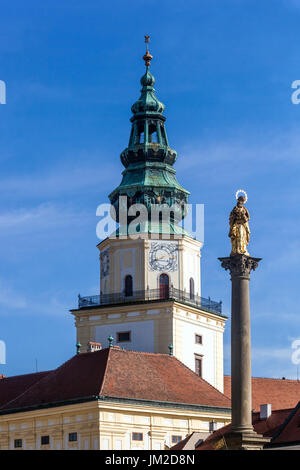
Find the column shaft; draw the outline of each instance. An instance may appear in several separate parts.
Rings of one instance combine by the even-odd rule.
[[[250,314],[249,287],[250,273],[257,268],[260,258],[255,258],[241,254],[219,259],[223,268],[230,271],[232,286],[231,317],[231,392],[232,414],[232,433],[242,433],[253,432],[252,419],[252,398],[251,355],[251,335]]]
[[[232,276],[232,301],[231,334],[231,383],[232,405],[232,431],[249,431],[253,429],[252,423],[251,388],[251,344],[250,321],[249,284],[249,278],[240,276]]]

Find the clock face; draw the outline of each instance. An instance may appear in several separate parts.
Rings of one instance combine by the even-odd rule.
[[[177,246],[173,244],[159,243],[154,243],[151,248],[150,253],[149,261],[150,269],[154,271],[175,271],[177,268],[177,256],[178,250]]]
[[[101,275],[104,277],[108,275],[109,273],[109,253],[107,249],[106,251],[102,252],[101,255]]]

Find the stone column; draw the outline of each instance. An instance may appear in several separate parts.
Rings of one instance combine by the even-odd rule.
[[[230,271],[232,284],[231,323],[231,391],[232,413],[232,425],[228,441],[230,448],[241,449],[250,449],[261,448],[268,440],[254,433],[252,424],[251,383],[251,339],[250,316],[249,287],[249,283],[251,270],[255,270],[261,258],[255,258],[241,254],[219,259],[223,268]]]
[[[227,258],[219,258],[222,268],[230,271],[232,284],[231,325],[231,386],[232,408],[232,432],[253,431],[252,423],[251,388],[251,346],[250,313],[249,288],[250,272],[258,267],[259,258],[253,258],[242,254],[238,254]]]

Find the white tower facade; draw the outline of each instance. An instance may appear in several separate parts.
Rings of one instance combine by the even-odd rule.
[[[82,351],[87,351],[89,341],[99,342],[104,346],[108,344],[108,336],[114,337],[114,344],[126,349],[160,353],[172,353],[182,362],[218,389],[223,392],[223,335],[226,318],[221,314],[221,304],[201,297],[200,276],[201,243],[185,236],[177,240],[107,239],[98,245],[100,252],[100,279],[101,291],[100,295],[79,298],[79,308],[72,311],[76,320],[77,340],[82,346]]]

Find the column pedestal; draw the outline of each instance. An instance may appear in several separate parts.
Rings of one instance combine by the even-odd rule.
[[[263,436],[253,431],[249,432],[244,432],[228,432],[224,437],[226,444],[226,448],[229,450],[262,450],[265,444],[270,443],[270,438]]]
[[[252,421],[251,372],[251,338],[250,315],[249,288],[250,272],[256,269],[261,258],[255,258],[245,255],[239,254],[237,255],[219,259],[223,268],[230,271],[232,284],[231,323],[231,391],[232,413],[232,426],[228,435],[224,436],[227,446],[231,449],[261,449],[270,439],[264,438],[253,431]]]

